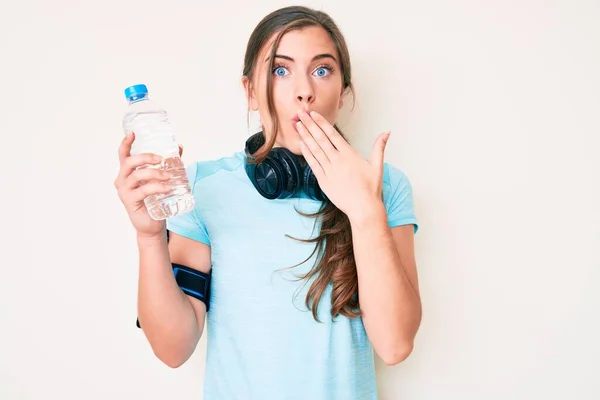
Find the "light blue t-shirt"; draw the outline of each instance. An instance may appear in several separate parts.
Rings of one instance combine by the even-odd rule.
[[[311,238],[319,234],[313,218],[301,216],[296,210],[310,213],[318,211],[321,203],[307,198],[276,200],[264,199],[254,188],[245,171],[243,151],[227,157],[188,165],[187,170],[197,206],[192,212],[169,219],[166,226],[172,232],[211,245],[212,273],[210,309],[207,315],[207,350],[204,387],[204,400],[339,400],[359,400],[378,399],[373,350],[366,334],[361,318],[351,319],[341,316],[332,321],[330,314],[331,285],[323,295],[319,309],[320,323],[315,321],[311,312],[305,306],[305,297],[309,284],[297,279],[295,274],[308,272],[315,262],[315,257],[295,268],[289,268],[307,259],[316,245],[301,242],[292,238]],[[384,199],[390,227],[412,223],[416,233],[417,223],[413,209],[411,185],[404,173],[386,163],[384,177]]]

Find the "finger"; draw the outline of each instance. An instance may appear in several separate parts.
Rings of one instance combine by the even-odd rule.
[[[381,167],[383,166],[385,149],[387,143],[391,132],[386,132],[378,136],[374,143],[370,159],[371,164],[375,166]]]
[[[298,114],[299,118],[315,141],[322,149],[329,159],[337,152],[328,137],[318,124],[304,111],[300,111]]]
[[[133,171],[127,178],[123,187],[129,189],[134,189],[140,186],[146,182],[155,181],[166,181],[170,179],[172,175],[165,171],[159,169],[151,168],[144,168]]]
[[[337,131],[335,127],[331,125],[327,119],[320,114],[314,111],[311,111],[310,116],[326,135],[328,139],[338,151],[350,146],[341,134]]]
[[[300,141],[300,146],[302,154],[313,172],[317,180],[321,180],[325,174],[323,168],[319,162],[314,156],[310,149],[306,145],[306,144]]]
[[[151,195],[160,194],[164,194],[170,192],[172,188],[168,184],[160,182],[150,182],[139,187],[131,192],[131,197],[128,201],[137,202],[143,201],[147,197]]]
[[[316,141],[312,135],[311,135],[301,120],[295,125],[301,137],[301,143],[304,143],[308,150],[311,154],[318,162],[322,168],[326,168],[330,163],[329,157],[325,153],[323,149]]]
[[[159,163],[162,161],[162,157],[151,153],[144,153],[136,155],[127,157],[123,163],[119,172],[117,179],[117,181],[125,181],[130,174],[139,167],[149,164],[150,165],[154,165]]]
[[[122,141],[118,151],[120,164],[123,164],[126,158],[130,156],[130,154],[131,146],[134,140],[134,134],[135,133],[131,132],[129,134],[125,135],[125,136]]]

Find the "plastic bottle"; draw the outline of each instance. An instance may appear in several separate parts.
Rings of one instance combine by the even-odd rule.
[[[128,106],[123,119],[123,126],[125,133],[134,132],[135,138],[131,150],[131,155],[143,153],[151,153],[160,155],[163,159],[160,164],[144,166],[140,168],[159,168],[168,172],[174,176],[166,184],[170,185],[172,189],[169,193],[151,195],[146,198],[144,202],[151,218],[155,220],[162,220],[191,211],[195,206],[194,199],[187,176],[184,164],[179,155],[179,148],[167,115],[166,111],[150,99],[146,85],[141,84],[125,88],[125,96],[128,102]]]

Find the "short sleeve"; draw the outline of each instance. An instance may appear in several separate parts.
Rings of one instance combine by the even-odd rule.
[[[407,176],[399,169],[387,163],[384,163],[383,191],[384,203],[387,211],[388,219],[388,224],[391,228],[397,226],[413,224],[414,226],[414,232],[418,232],[418,224],[414,209],[412,186]]]
[[[167,219],[166,224],[167,230],[184,237],[210,245],[209,236],[206,227],[199,214],[198,209],[199,200],[196,188],[200,177],[198,173],[198,163],[194,163],[186,167],[186,172],[196,204],[195,208],[191,211],[187,213],[178,215]]]

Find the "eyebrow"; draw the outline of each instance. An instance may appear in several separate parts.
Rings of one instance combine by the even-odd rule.
[[[317,55],[313,57],[312,62],[322,59],[326,58],[330,58],[337,62],[337,59],[332,55],[328,53],[323,53]],[[284,55],[279,54],[275,54],[274,58],[280,58],[288,60],[292,62],[296,61],[291,57]],[[266,63],[269,59],[269,57],[268,56],[265,60]]]

